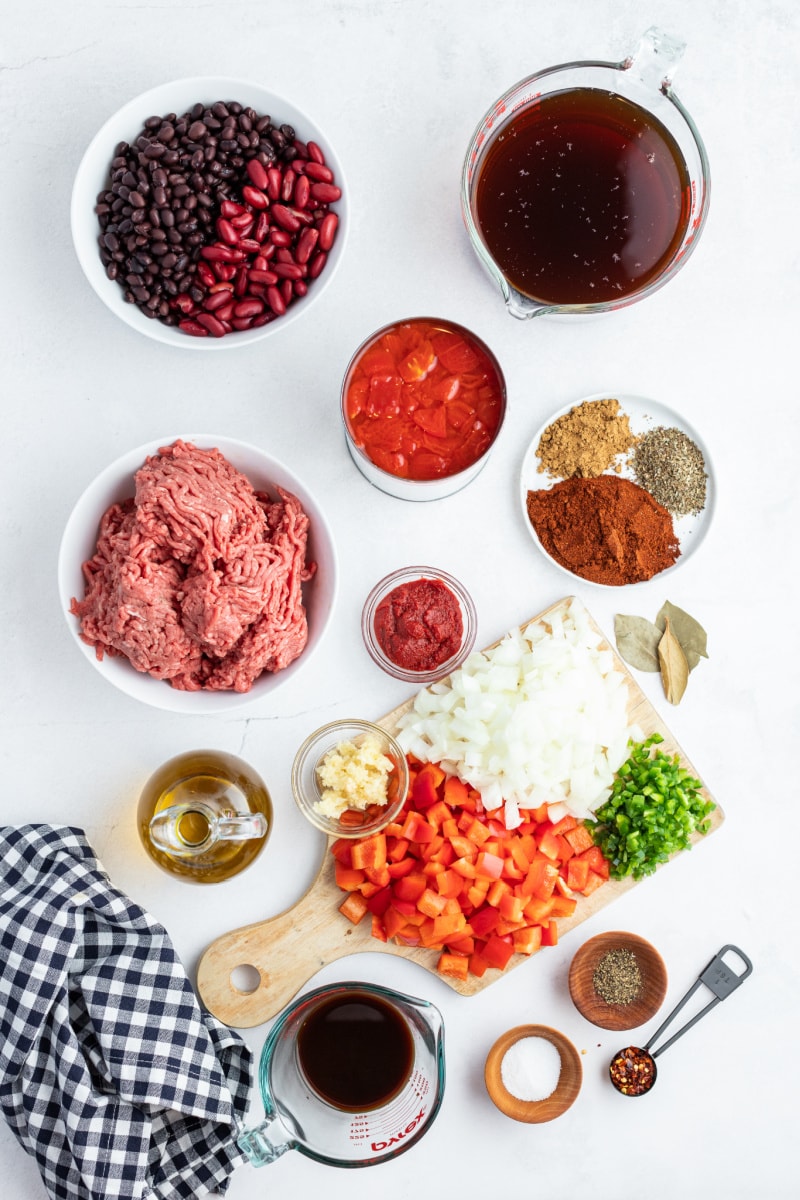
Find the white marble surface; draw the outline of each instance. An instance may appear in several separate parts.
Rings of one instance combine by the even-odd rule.
[[[308,731],[336,715],[380,716],[409,694],[375,669],[361,646],[358,614],[367,591],[384,572],[417,559],[451,570],[468,585],[480,610],[478,644],[485,644],[565,594],[565,579],[535,552],[517,509],[517,479],[525,446],[548,414],[574,399],[606,389],[651,396],[684,412],[710,446],[720,493],[713,529],[702,548],[666,586],[658,580],[622,593],[578,585],[574,589],[609,634],[617,610],[653,615],[666,597],[699,616],[709,631],[710,660],[699,668],[679,709],[667,707],[656,676],[638,678],[727,814],[722,830],[548,950],[473,998],[465,999],[413,964],[374,953],[321,970],[313,982],[360,977],[428,996],[446,1015],[448,1086],[440,1117],[416,1149],[373,1173],[336,1171],[291,1153],[267,1169],[241,1168],[231,1181],[230,1200],[322,1190],[330,1200],[379,1192],[388,1200],[431,1188],[474,1199],[502,1191],[603,1199],[642,1189],[654,1200],[794,1196],[792,1141],[797,1092],[797,613],[797,346],[798,12],[792,0],[703,5],[683,0],[528,0],[339,0],[140,3],[33,0],[6,6],[0,64],[3,186],[2,385],[6,451],[2,475],[2,822],[69,822],[83,827],[115,883],[165,923],[191,974],[204,947],[220,934],[292,905],[314,874],[322,844],[294,811],[287,780],[293,753]],[[342,584],[333,630],[313,662],[272,701],[217,719],[162,715],[116,693],[77,654],[56,597],[55,568],[61,530],[80,489],[119,453],[184,426],[260,443],[295,468],[323,500],[337,539]],[[211,73],[252,78],[293,99],[323,124],[346,166],[354,210],[349,250],[335,283],[307,318],[257,346],[223,355],[184,354],[138,336],[104,309],[81,275],[68,233],[69,191],[82,151],[103,120],[125,100],[168,78]],[[653,21],[689,42],[675,85],[707,141],[713,180],[710,219],[697,253],[670,286],[643,304],[591,323],[519,323],[508,316],[470,251],[459,213],[458,184],[463,150],[480,116],[506,86],[537,69],[576,58],[623,58]],[[503,363],[510,391],[510,418],[489,466],[465,492],[430,506],[403,504],[371,489],[347,458],[336,409],[341,374],[354,347],[377,324],[421,312],[462,320],[487,340]],[[652,939],[667,960],[673,1004],[724,942],[741,944],[755,962],[753,978],[665,1055],[656,1091],[636,1104],[615,1095],[603,1075],[620,1038],[588,1026],[572,1007],[566,987],[567,964],[584,938],[617,927]],[[138,845],[133,819],[138,790],[151,771],[170,755],[202,745],[234,750],[263,772],[278,810],[273,840],[251,872],[204,895],[157,872]],[[485,1054],[502,1030],[530,1020],[558,1026],[583,1052],[582,1094],[566,1116],[547,1126],[514,1125],[493,1108],[482,1085]],[[34,1164],[1,1126],[0,1167],[3,1200],[33,1200],[44,1193]],[[263,1026],[244,1034],[258,1053],[267,1030]]]

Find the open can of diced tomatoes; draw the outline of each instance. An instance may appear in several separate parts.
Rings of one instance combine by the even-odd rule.
[[[381,490],[400,499],[423,501],[439,499],[455,493],[472,481],[483,468],[502,428],[506,411],[506,384],[499,362],[483,341],[465,327],[440,318],[417,317],[385,325],[361,344],[349,363],[342,386],[341,405],[347,445],[353,461],[368,481]]]

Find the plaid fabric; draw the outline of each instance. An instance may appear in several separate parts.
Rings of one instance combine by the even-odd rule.
[[[213,1190],[225,1191],[233,1168],[246,1159],[235,1143],[236,1130],[245,1115],[252,1078],[252,1055],[238,1035],[202,1012],[164,928],[112,886],[79,828],[27,825],[18,829],[0,828],[0,1108],[24,1149],[35,1157],[46,1188],[53,1200],[186,1200]]]

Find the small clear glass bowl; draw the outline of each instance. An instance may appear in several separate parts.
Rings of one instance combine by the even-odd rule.
[[[442,679],[463,663],[474,647],[477,631],[477,613],[471,597],[465,588],[456,578],[444,571],[425,566],[410,566],[397,570],[384,577],[369,593],[362,612],[362,635],[367,650],[375,663],[391,676],[402,681],[425,685]],[[375,618],[379,606],[396,587],[426,579],[443,583],[453,594],[457,600],[461,611],[463,630],[460,647],[456,653],[431,670],[412,670],[397,665],[386,655],[376,635]]]
[[[293,795],[300,811],[318,829],[332,837],[358,838],[378,832],[395,819],[400,812],[407,797],[409,786],[409,773],[405,753],[393,736],[377,724],[360,719],[343,719],[326,724],[308,737],[297,752],[293,765],[291,779]],[[389,777],[389,793],[387,803],[373,816],[364,815],[362,824],[351,824],[322,814],[314,807],[321,799],[322,791],[316,770],[326,755],[343,742],[349,741],[358,744],[369,735],[378,739],[382,751],[395,765]]]

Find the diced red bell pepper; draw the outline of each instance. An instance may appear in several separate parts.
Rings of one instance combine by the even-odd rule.
[[[466,981],[468,974],[470,962],[466,956],[445,951],[440,956],[437,965],[437,969],[440,974],[462,981]]]
[[[480,951],[482,956],[489,966],[504,970],[514,953],[513,941],[510,936],[502,938],[492,933]]]
[[[572,848],[575,854],[580,854],[590,848],[594,845],[591,833],[585,825],[580,824],[564,835]]]
[[[339,907],[339,911],[345,916],[354,924],[358,924],[368,911],[369,902],[357,891],[349,892]]]

